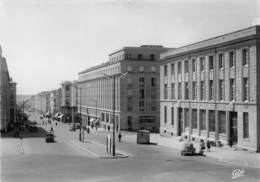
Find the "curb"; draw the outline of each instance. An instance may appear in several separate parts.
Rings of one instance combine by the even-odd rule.
[[[98,157],[101,159],[121,159],[128,158],[131,156],[120,154],[115,155],[117,156],[104,156]]]

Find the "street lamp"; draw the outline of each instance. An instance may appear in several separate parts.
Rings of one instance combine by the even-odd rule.
[[[112,155],[115,156],[115,83],[116,75],[114,74],[115,75],[110,75],[103,73],[102,73],[104,76],[110,79],[113,79],[113,98],[112,96],[113,102],[113,108],[112,106],[113,112],[113,133],[112,148]],[[129,73],[127,72],[123,73],[123,74],[119,76],[119,80],[120,79]]]
[[[82,89],[83,88],[79,87],[80,93],[80,124],[79,137],[79,141],[83,140],[82,139],[82,133],[81,135],[82,131],[81,132],[82,129],[82,116],[81,107],[82,109],[81,103],[82,93]]]

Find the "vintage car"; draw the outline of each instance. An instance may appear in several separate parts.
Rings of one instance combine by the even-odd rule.
[[[193,145],[192,143],[188,142],[187,142],[183,144],[181,151],[181,155],[185,156],[188,155],[195,155],[196,154],[196,150]]]
[[[46,134],[45,141],[46,143],[51,142],[55,142],[55,138],[54,140],[55,136],[53,133],[50,132]]]

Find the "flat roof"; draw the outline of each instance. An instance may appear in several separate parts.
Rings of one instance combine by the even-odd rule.
[[[165,52],[160,55],[160,59],[162,59],[176,55],[183,54],[190,51],[200,49],[207,47],[215,46],[220,44],[228,42],[233,41],[244,38],[256,35],[256,34],[260,34],[260,26],[258,25],[250,27],[240,30],[236,31],[222,35],[211,38],[204,40],[191,44],[180,47],[175,49],[171,49]]]

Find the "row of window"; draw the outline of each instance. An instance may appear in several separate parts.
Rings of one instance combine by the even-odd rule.
[[[129,53],[128,52],[125,56],[125,58],[130,60],[133,59],[137,59],[134,57]],[[143,54],[138,54],[137,57],[138,60],[144,60],[144,58]],[[155,60],[155,58],[154,54],[150,54],[149,57],[150,58],[146,58],[150,60]]]
[[[214,100],[218,99],[219,101],[225,100],[225,94],[224,81],[225,80],[222,79],[218,80],[218,88],[216,91],[215,87],[216,87],[213,80],[204,81],[200,81],[199,95],[199,99],[202,100],[206,100],[205,90],[206,92],[205,81],[208,85],[208,100]],[[198,82],[195,81],[191,82],[191,89],[189,89],[189,84],[188,82],[184,82],[184,99],[187,100],[190,98],[189,94],[191,91],[191,99],[193,100],[197,100],[197,83]],[[248,78],[246,77],[242,79],[242,85],[241,83],[242,91],[242,100],[244,101],[248,101],[249,99],[249,87]],[[233,78],[229,79],[229,100],[231,101],[235,101],[236,99],[236,91],[235,80],[236,79]],[[177,88],[178,92],[177,99],[182,99],[182,84],[183,83],[179,82],[177,84]],[[175,87],[175,83],[171,83],[171,88],[170,86],[171,92],[171,99],[176,99],[175,96],[175,92],[176,88]],[[164,99],[168,99],[168,84],[164,84]],[[213,97],[218,96],[218,98]]]
[[[133,78],[129,77],[127,79],[127,87],[129,88],[133,87]],[[145,78],[143,77],[139,77],[139,87],[144,87],[145,85]],[[156,80],[157,82],[156,77],[152,77],[151,80],[151,87],[156,87]]]
[[[133,67],[130,65],[128,65],[127,68],[127,72],[132,72],[133,71]],[[145,72],[145,67],[143,66],[139,66],[139,72]],[[151,66],[150,69],[151,72],[156,72],[156,67],[155,66]]]
[[[137,58],[133,57],[131,53],[128,53],[124,55],[119,55],[115,57],[110,58],[110,61],[114,62],[124,60],[124,58],[127,59],[132,60],[130,59],[134,59],[143,60],[144,58],[143,54],[139,54],[138,53]],[[150,54],[149,56],[149,60],[154,60],[155,58],[154,54]]]
[[[192,129],[198,129],[198,124],[199,124],[199,126],[200,130],[206,130],[206,110],[201,109],[200,111],[199,109],[200,118],[199,123],[198,122],[198,109],[192,109],[191,111],[191,115],[192,119],[190,121],[190,113],[189,115],[190,110],[188,108],[184,108],[184,118],[185,116],[184,123],[184,128],[187,127],[189,128],[189,122],[191,122]],[[226,133],[226,111],[217,111],[218,117],[218,132],[221,133]],[[243,138],[249,138],[249,119],[248,112],[243,112]],[[209,128],[209,132],[215,132],[216,128],[215,119],[215,113],[217,113],[213,110],[209,110],[208,112]],[[176,124],[174,120],[174,107],[171,107],[171,125],[175,127]],[[168,121],[167,106],[164,106],[164,122],[166,125]],[[183,118],[182,114],[181,114],[179,118],[179,122],[183,122]],[[178,114],[183,113],[181,112]]]
[[[242,66],[247,66],[249,61],[249,53],[248,49],[242,49]],[[235,53],[236,52],[232,51],[230,52],[229,53],[229,67],[231,68],[235,67],[236,58],[235,57]],[[223,69],[224,67],[224,55],[223,53],[219,53],[218,56],[218,69]],[[213,70],[214,68],[214,57],[215,56],[211,55],[209,56],[208,57],[208,70]],[[199,70],[201,71],[205,71],[205,57],[200,57],[199,60]],[[197,61],[194,57],[192,60],[191,58],[191,68],[192,72],[196,72],[197,62]],[[189,72],[189,60],[185,60],[184,63],[184,72],[187,73]],[[181,66],[182,62],[180,61],[176,63],[178,67],[177,70],[178,74],[180,74],[182,69],[181,70]],[[171,75],[174,75],[175,73],[175,63],[172,63],[171,66]],[[168,74],[168,65],[164,65],[164,76],[167,76]]]

